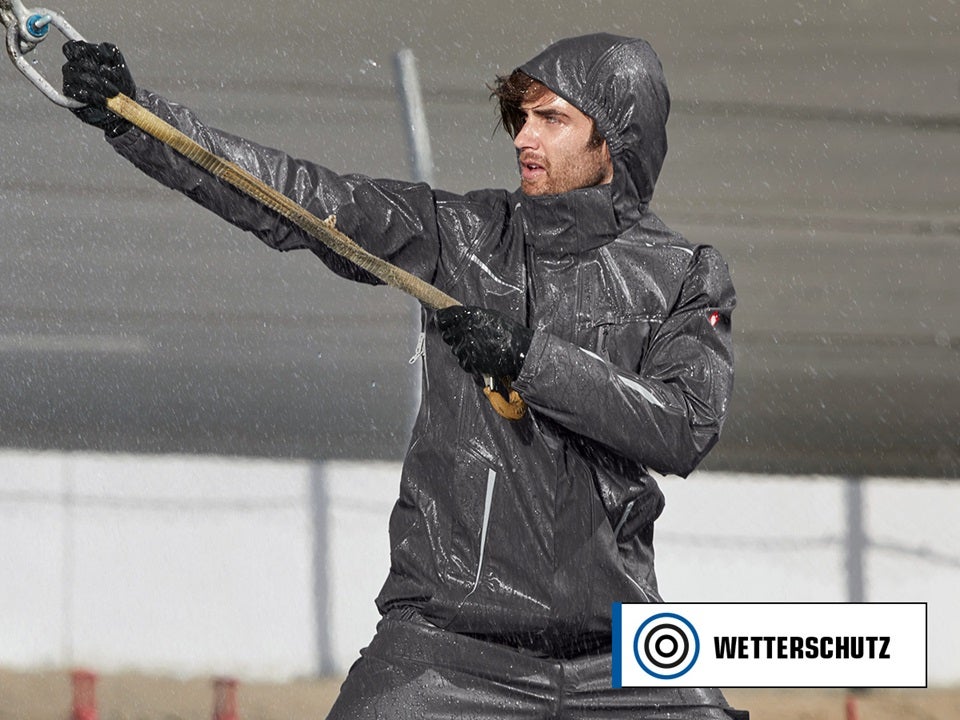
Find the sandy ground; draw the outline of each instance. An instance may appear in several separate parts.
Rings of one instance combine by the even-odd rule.
[[[751,710],[752,720],[930,720],[955,720],[960,717],[960,688],[932,688],[917,690],[876,690],[853,696],[853,714],[848,714],[849,694],[841,690],[727,690],[726,695],[733,706]],[[214,717],[214,678],[180,679],[132,674],[100,676],[96,685],[96,704],[99,720],[172,720]],[[240,681],[236,690],[237,710],[240,720],[290,720],[294,718],[324,718],[336,696],[340,678],[305,680],[279,684]],[[72,697],[70,674],[63,670],[29,673],[0,669],[0,720],[70,720]]]

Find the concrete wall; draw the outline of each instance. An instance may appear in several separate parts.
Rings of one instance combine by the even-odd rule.
[[[373,602],[388,569],[387,521],[399,480],[398,464],[277,462],[211,457],[68,454],[0,451],[0,664],[18,668],[89,666],[101,671],[136,670],[176,675],[223,674],[274,680],[344,672],[373,633],[377,615]],[[685,480],[663,478],[668,506],[658,525],[658,571],[663,595],[670,601],[842,601],[848,597],[846,558],[848,481],[840,478],[699,474]],[[928,601],[930,683],[960,683],[960,623],[953,612],[960,573],[960,530],[956,521],[960,484],[884,479],[863,482],[864,529],[867,537],[864,592],[871,601]]]

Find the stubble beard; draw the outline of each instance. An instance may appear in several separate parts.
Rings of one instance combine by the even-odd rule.
[[[608,170],[603,151],[603,146],[597,147],[586,146],[579,155],[579,161],[570,163],[569,167],[554,169],[546,159],[539,159],[538,163],[546,170],[545,174],[541,179],[530,181],[521,178],[520,191],[529,196],[540,196],[560,194],[574,190],[598,185],[606,180]]]

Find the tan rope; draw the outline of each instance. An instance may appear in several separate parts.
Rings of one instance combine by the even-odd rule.
[[[441,309],[459,304],[456,300],[414,275],[366,251],[334,226],[335,217],[321,220],[300,205],[238,166],[217,156],[125,95],[120,94],[107,100],[108,108],[212,174],[239,189],[289,220],[336,252],[391,286],[406,292],[433,309]]]
[[[409,294],[425,305],[437,310],[461,304],[453,298],[414,275],[368,252],[336,228],[334,216],[321,220],[297,203],[235,164],[217,156],[174,127],[123,94],[107,99],[107,107],[142,130],[170,147],[216,177],[225,181],[284,217],[335,252],[373,275],[388,285]],[[516,420],[524,415],[526,407],[516,391],[510,389],[508,401],[496,392],[488,392],[487,396],[495,410],[505,418]]]

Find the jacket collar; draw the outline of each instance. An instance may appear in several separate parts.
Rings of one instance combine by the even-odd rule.
[[[541,253],[556,255],[578,254],[604,246],[614,240],[618,234],[618,223],[614,210],[611,185],[599,185],[555,195],[539,196],[527,196],[517,191],[519,198],[516,203],[523,227],[525,242]]]

